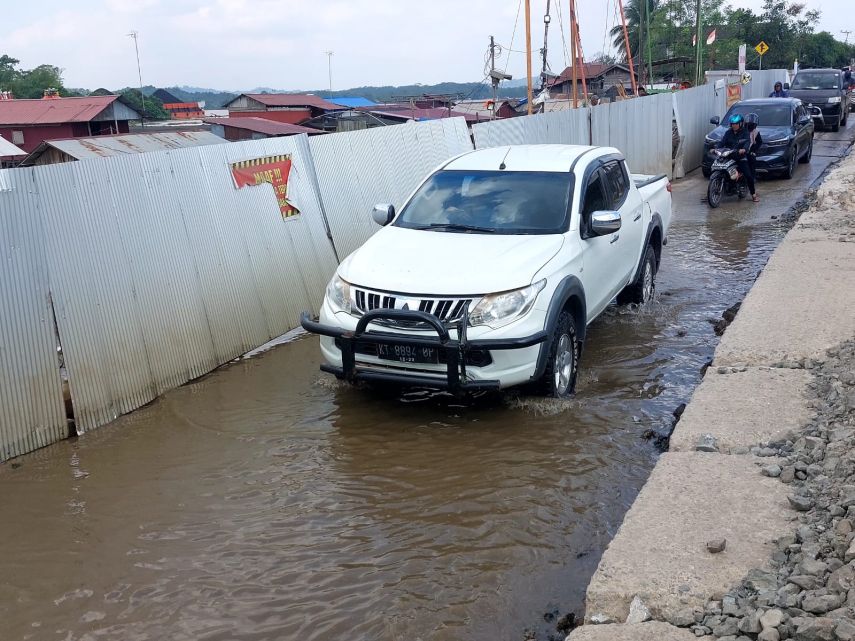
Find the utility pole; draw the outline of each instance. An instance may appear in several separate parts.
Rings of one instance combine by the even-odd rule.
[[[331,63],[331,59],[334,52],[332,50],[328,50],[324,52],[328,58],[328,76],[329,96],[331,99],[332,95],[332,84]]]
[[[697,48],[696,53],[696,80],[695,85],[697,86],[701,84],[702,74],[703,74],[702,61],[702,29],[701,6],[701,0],[697,0],[696,7],[696,23],[695,27],[696,35],[696,44]]]
[[[495,45],[494,38],[491,34],[490,39],[490,49],[491,83],[493,92],[492,115],[493,119],[496,119],[497,108],[496,106],[498,97],[497,92],[499,81],[495,74]]]
[[[630,47],[627,30],[623,2],[622,0],[618,0],[624,37],[624,41],[627,61],[630,69],[630,78],[634,97],[637,96],[637,86],[632,57],[632,53]]]
[[[841,30],[841,34],[845,34],[845,44],[848,45],[848,39],[849,35],[853,32],[850,30]]]
[[[573,0],[569,0],[571,43],[572,73],[572,96],[574,109],[578,107],[578,93],[577,86],[578,62],[576,46],[576,24]]]
[[[647,59],[648,81],[651,91],[653,88],[652,77],[652,58],[651,49],[650,26],[650,9],[649,0],[643,0],[645,14],[646,28]]]
[[[527,112],[529,116],[533,113],[532,97],[532,60],[531,37],[531,27],[530,0],[525,0],[525,15],[526,37],[526,57],[527,79]]]
[[[583,94],[586,104],[588,103],[588,97],[587,84],[583,51],[582,49],[580,32],[576,10],[576,0],[570,0],[572,8],[572,14],[571,18],[575,24],[575,28],[576,40],[574,49],[576,58],[580,63],[579,68],[581,77]]]
[[[129,37],[133,38],[135,47],[137,65],[138,69],[139,85],[142,109],[141,118],[141,123],[144,123],[145,113],[145,103],[142,80],[138,44],[138,31],[133,30],[127,34]]]

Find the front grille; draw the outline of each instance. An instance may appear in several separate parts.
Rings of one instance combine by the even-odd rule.
[[[453,324],[461,319],[466,305],[471,309],[473,298],[443,297],[421,297],[416,295],[400,294],[393,295],[383,292],[373,291],[355,286],[352,290],[352,308],[356,314],[361,315],[368,311],[379,309],[417,310],[433,315],[445,324]],[[425,324],[417,321],[394,321],[387,318],[376,322],[390,326],[416,328],[425,327]]]

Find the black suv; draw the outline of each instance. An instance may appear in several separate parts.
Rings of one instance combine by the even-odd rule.
[[[843,72],[837,69],[808,69],[797,72],[789,89],[789,96],[800,99],[804,105],[818,107],[822,113],[822,121],[815,124],[829,126],[835,133],[840,127],[846,125],[849,111],[849,98],[848,88],[844,83]]]

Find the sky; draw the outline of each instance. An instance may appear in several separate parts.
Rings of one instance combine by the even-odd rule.
[[[20,60],[24,69],[45,63],[61,67],[67,87],[114,89],[139,85],[133,40],[126,34],[137,30],[143,83],[159,86],[185,85],[242,91],[260,86],[292,90],[327,89],[331,66],[333,90],[368,85],[432,84],[444,81],[478,81],[484,77],[484,57],[491,34],[505,49],[497,64],[516,78],[525,78],[525,28],[521,0],[344,0],[31,0],[0,0],[0,51]],[[615,23],[615,0],[576,0],[585,58],[610,47],[605,31]],[[855,40],[855,11],[850,0],[804,0],[809,8],[823,11],[819,27],[842,39],[841,29],[852,29],[850,41]],[[567,0],[553,1],[549,41],[549,65],[559,73],[567,62],[560,26],[569,33]],[[543,16],[546,0],[532,0],[533,74],[538,74],[537,50],[543,43]],[[740,0],[738,6],[759,10],[763,0]]]

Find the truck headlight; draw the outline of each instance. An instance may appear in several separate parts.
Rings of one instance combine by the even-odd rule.
[[[830,104],[836,104],[841,102],[841,97],[839,96],[833,96],[835,97],[830,97],[827,102]]]
[[[332,306],[347,313],[351,313],[350,284],[335,274],[327,286],[326,295]]]
[[[485,325],[495,328],[503,327],[528,313],[533,305],[537,296],[546,286],[546,280],[544,279],[526,287],[515,290],[487,295],[482,298],[469,315],[469,325],[474,326]]]

